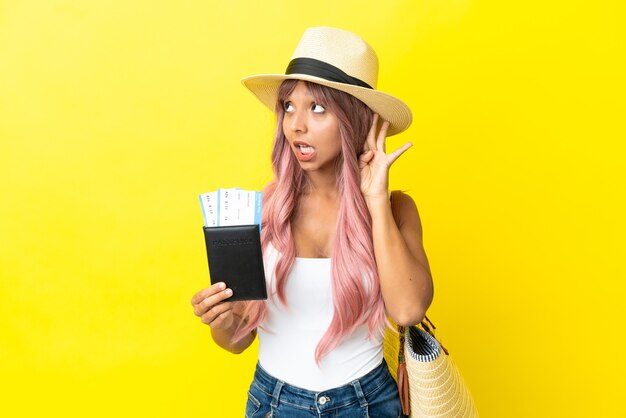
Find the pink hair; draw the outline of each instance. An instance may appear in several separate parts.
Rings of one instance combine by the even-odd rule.
[[[316,347],[315,356],[317,363],[340,342],[342,337],[350,334],[363,323],[367,323],[370,337],[375,333],[384,331],[386,317],[373,250],[371,218],[360,189],[360,172],[357,158],[363,151],[367,135],[373,120],[373,112],[363,103],[349,94],[314,83],[305,82],[309,91],[318,102],[322,104],[340,120],[341,153],[337,161],[337,184],[341,196],[335,236],[333,243],[331,268],[334,305],[334,315],[329,327]],[[295,88],[298,80],[286,80],[280,86],[276,108],[277,120],[272,156],[275,180],[266,187],[263,194],[262,239],[263,251],[270,242],[280,254],[275,268],[276,282],[276,293],[280,302],[287,307],[285,291],[287,278],[295,259],[296,251],[291,229],[291,217],[301,194],[306,187],[306,178],[286,140],[282,127],[284,112],[283,107],[284,101]],[[247,304],[243,323],[234,335],[235,340],[241,339],[261,323],[266,313],[265,301],[254,301]]]

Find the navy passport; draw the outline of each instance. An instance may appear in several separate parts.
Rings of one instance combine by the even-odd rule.
[[[248,300],[260,300],[267,299],[267,295],[260,239],[259,225],[252,225],[223,226],[215,227],[203,227],[207,252],[211,283],[224,282],[233,292],[233,296],[228,299],[229,301]]]

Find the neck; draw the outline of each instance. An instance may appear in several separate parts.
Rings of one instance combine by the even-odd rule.
[[[307,183],[304,194],[331,197],[336,197],[339,192],[337,181],[337,174],[334,172],[324,172],[317,171],[306,173]]]

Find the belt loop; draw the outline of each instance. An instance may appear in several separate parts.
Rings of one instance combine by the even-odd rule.
[[[272,396],[271,407],[275,409],[278,407],[278,403],[281,390],[284,384],[284,382],[277,380]]]
[[[357,379],[351,383],[355,390],[361,408],[368,406],[367,401],[362,390],[359,380]]]

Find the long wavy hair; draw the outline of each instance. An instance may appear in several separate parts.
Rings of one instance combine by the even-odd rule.
[[[322,357],[336,347],[344,336],[349,335],[360,325],[367,323],[370,338],[384,331],[386,316],[380,288],[372,241],[372,221],[360,188],[360,174],[358,158],[363,151],[369,129],[373,120],[373,112],[361,101],[346,93],[314,83],[305,82],[309,91],[317,101],[336,116],[340,122],[341,152],[337,160],[337,184],[340,196],[339,210],[331,257],[331,266],[334,313],[329,327],[316,347],[315,358],[319,365]],[[295,260],[296,250],[291,228],[291,219],[300,197],[307,185],[307,178],[290,147],[283,131],[284,102],[295,88],[298,80],[284,80],[279,89],[276,107],[277,121],[272,154],[272,161],[275,178],[264,190],[261,240],[263,251],[271,243],[279,253],[275,269],[275,289],[268,289],[271,298],[277,296],[281,304],[288,306],[285,291],[287,278]],[[252,331],[263,321],[266,311],[265,301],[248,302],[244,314],[244,319],[234,335],[234,340],[239,340]]]

